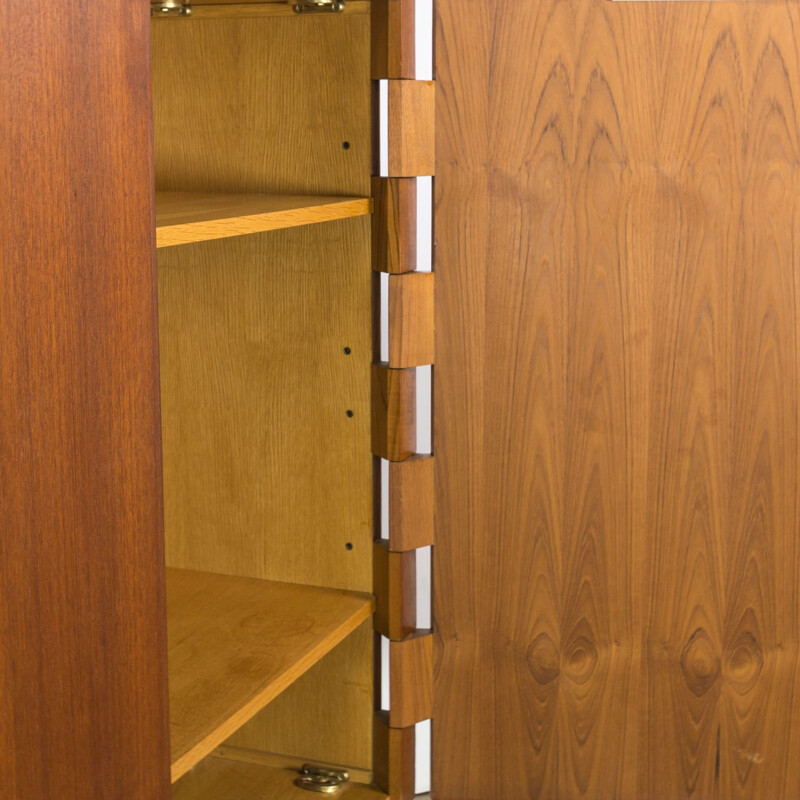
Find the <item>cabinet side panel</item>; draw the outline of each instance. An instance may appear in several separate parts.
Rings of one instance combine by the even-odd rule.
[[[3,189],[0,199],[0,642],[0,797],[17,800],[159,800],[169,795],[165,604],[161,485],[148,4],[117,0],[95,5],[67,0],[56,5],[0,6],[0,173]]]

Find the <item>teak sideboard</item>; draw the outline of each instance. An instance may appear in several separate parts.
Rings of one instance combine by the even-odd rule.
[[[429,789],[435,800],[799,800],[800,788],[800,4],[792,2],[617,2],[613,0],[434,0],[325,0],[60,0],[0,6],[0,796],[4,800],[301,800],[317,791],[347,800],[407,800]],[[426,25],[433,28],[433,73],[419,69]]]

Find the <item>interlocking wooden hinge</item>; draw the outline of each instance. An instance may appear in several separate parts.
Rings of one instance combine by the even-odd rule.
[[[417,453],[417,369],[434,363],[434,274],[417,271],[420,260],[418,250],[418,178],[435,174],[435,83],[416,80],[415,23],[415,0],[371,0],[371,14],[374,123],[372,263],[376,276],[373,294],[375,306],[374,359],[372,370],[372,438],[375,457],[375,537],[373,568],[376,609],[374,621],[378,654],[382,635],[389,640],[389,709],[381,710],[380,671],[376,673],[376,706],[373,768],[376,785],[394,800],[411,800],[415,793],[416,725],[432,717],[432,632],[419,630],[417,572],[418,550],[434,544],[434,480],[433,455]]]

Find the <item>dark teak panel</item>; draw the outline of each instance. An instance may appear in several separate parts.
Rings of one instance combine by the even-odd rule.
[[[0,173],[3,187],[0,210],[0,797],[10,800],[161,800],[169,794],[166,692],[166,653],[152,175],[148,3],[117,0],[96,4],[63,0],[27,6],[0,3]]]
[[[437,0],[437,179],[435,663],[433,777],[436,800],[507,800],[519,798],[794,800],[800,796],[798,437],[800,205],[800,6],[780,3],[616,3],[603,0],[484,0]]]

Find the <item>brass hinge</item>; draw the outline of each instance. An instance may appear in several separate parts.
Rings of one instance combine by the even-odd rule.
[[[151,3],[151,16],[156,17],[179,16],[189,16],[192,12],[191,5],[178,0],[158,0],[160,1]]]
[[[286,0],[293,6],[296,13],[343,12],[345,7],[345,0]]]
[[[300,771],[300,775],[295,781],[295,785],[301,788],[312,792],[332,794],[340,791],[349,779],[349,772],[310,764],[304,764]]]

